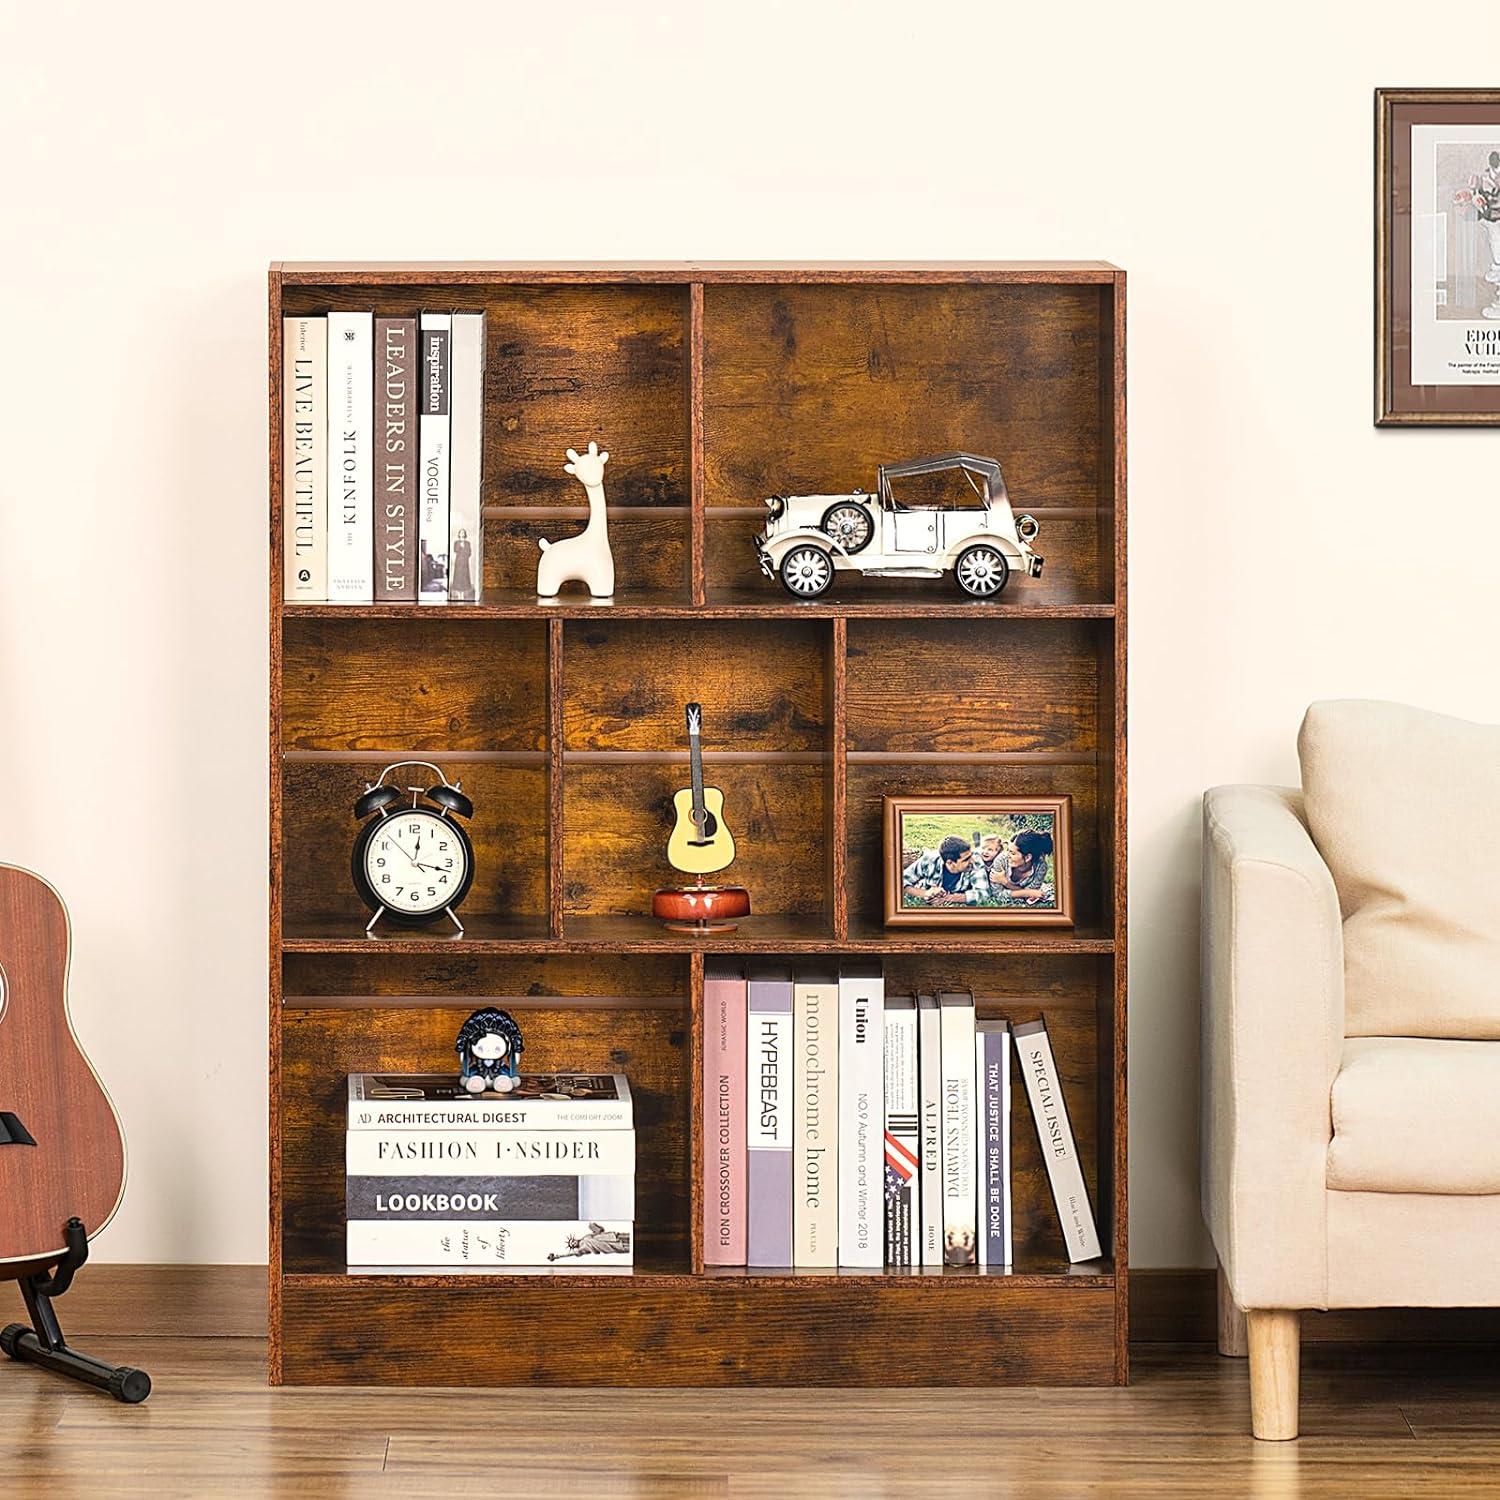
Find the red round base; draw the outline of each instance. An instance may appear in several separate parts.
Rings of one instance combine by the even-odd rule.
[[[736,919],[750,914],[749,893],[742,886],[698,886],[660,889],[653,894],[652,912],[668,930],[695,933],[712,933],[734,931],[738,927]]]

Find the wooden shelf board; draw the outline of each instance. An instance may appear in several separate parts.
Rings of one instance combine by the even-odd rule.
[[[924,581],[896,580],[851,580],[846,584],[840,578],[827,595],[812,601],[797,601],[786,595],[779,584],[766,583],[764,588],[709,588],[704,608],[696,612],[713,616],[927,619],[985,616],[1000,619],[1113,619],[1116,607],[1094,592],[1066,583],[1055,584],[1018,580],[995,602],[966,598],[948,579]]]
[[[561,617],[569,619],[608,616],[623,619],[936,619],[984,616],[1000,619],[1114,619],[1116,606],[1093,593],[1068,586],[1034,586],[1023,593],[1008,591],[1000,602],[971,600],[936,580],[925,588],[875,588],[836,590],[819,600],[799,602],[785,595],[778,585],[767,583],[764,589],[709,589],[704,605],[693,605],[685,590],[625,591],[607,602],[571,592],[550,603],[539,602],[535,594],[520,590],[491,590],[483,604],[444,605],[281,603],[282,622],[337,619],[395,621],[401,620],[482,622],[504,619]]]
[[[870,261],[791,263],[771,261],[686,261],[630,262],[596,261],[535,263],[498,261],[398,262],[274,262],[271,275],[285,286],[353,285],[422,286],[454,285],[639,284],[745,283],[802,284],[857,282],[876,283],[1111,284],[1122,272],[1106,261],[942,261],[910,262]]]
[[[689,998],[686,994],[641,996],[530,994],[521,995],[437,994],[415,995],[371,994],[308,994],[286,993],[282,998],[283,1010],[326,1010],[397,1009],[416,1010],[451,1009],[472,1011],[480,1005],[495,1006],[509,1010],[613,1010],[636,1012],[647,1010],[689,1010]]]
[[[365,937],[356,918],[304,917],[285,921],[281,949],[289,953],[370,953],[382,945],[388,950],[420,954],[455,953],[643,953],[810,954],[948,952],[1051,954],[1108,954],[1114,950],[1113,939],[1099,928],[887,928],[851,914],[849,940],[837,943],[826,918],[776,914],[746,918],[734,933],[701,936],[668,932],[651,917],[630,915],[566,916],[562,938],[549,937],[545,918],[462,913],[466,934],[446,933],[441,926],[427,929],[382,929],[378,937]]]
[[[571,591],[550,602],[541,602],[533,591],[518,589],[488,590],[484,603],[435,605],[387,604],[281,603],[282,621],[305,619],[349,619],[353,620],[475,622],[520,618],[543,619],[555,616],[576,617],[605,614],[620,618],[648,618],[696,615],[685,589],[623,591],[610,600],[596,600],[585,594]]]
[[[650,1255],[632,1267],[610,1267],[606,1265],[486,1268],[468,1272],[361,1269],[314,1273],[288,1273],[282,1280],[291,1288],[335,1291],[362,1284],[405,1289],[471,1289],[488,1284],[561,1280],[571,1285],[603,1279],[628,1281],[636,1285],[671,1287],[686,1284],[744,1288],[795,1283],[835,1294],[855,1283],[902,1283],[917,1279],[934,1285],[942,1283],[971,1285],[980,1279],[1000,1293],[1005,1289],[1111,1289],[1115,1280],[1108,1262],[1045,1271],[971,1267],[959,1268],[902,1269],[711,1267],[698,1274],[689,1271],[684,1257]]]
[[[366,935],[362,929],[367,918],[356,916],[288,916],[283,920],[282,944],[283,952],[374,952],[383,947],[391,951],[422,953],[452,952],[456,947],[476,951],[545,951],[556,946],[549,942],[546,914],[516,916],[466,912],[460,914],[466,933],[460,934],[447,921],[424,928],[403,928],[382,924],[375,935]]]

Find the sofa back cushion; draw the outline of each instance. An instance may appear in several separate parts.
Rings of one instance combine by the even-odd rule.
[[[1335,881],[1343,916],[1346,981],[1346,1035],[1500,1039],[1500,729],[1390,703],[1345,699],[1315,703],[1306,714],[1298,740],[1308,828]]]

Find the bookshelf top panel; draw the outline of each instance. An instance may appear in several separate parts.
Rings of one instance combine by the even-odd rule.
[[[418,262],[380,261],[320,262],[272,262],[270,271],[272,282],[290,286],[351,285],[446,285],[608,283],[716,284],[723,283],[883,283],[1110,284],[1125,273],[1102,259],[1073,261],[867,261],[794,263],[769,261],[547,262],[493,261]]]

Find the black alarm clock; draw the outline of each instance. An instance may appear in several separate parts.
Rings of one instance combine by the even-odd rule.
[[[354,816],[363,822],[354,845],[351,870],[356,892],[374,914],[365,931],[370,934],[383,916],[397,926],[418,927],[447,916],[461,934],[464,930],[454,911],[468,893],[474,876],[473,848],[468,835],[457,819],[473,817],[473,805],[457,782],[449,782],[440,767],[428,762],[404,761],[388,766],[354,803]],[[407,787],[405,793],[385,780],[402,767],[422,767],[435,773],[440,784],[426,788]]]

